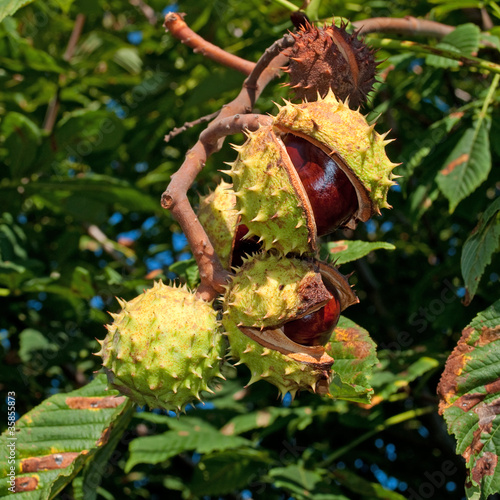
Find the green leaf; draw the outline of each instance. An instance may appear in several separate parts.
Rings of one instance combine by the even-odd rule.
[[[480,29],[476,24],[468,23],[457,27],[450,33],[443,38],[442,41],[450,44],[457,48],[462,54],[471,55],[479,50],[480,33]]]
[[[348,469],[342,470],[336,469],[332,474],[333,478],[344,486],[348,488],[353,492],[361,494],[363,498],[381,499],[388,500],[403,500],[406,498],[396,492],[387,490],[380,484],[369,481],[351,471],[347,470]]]
[[[24,232],[20,226],[14,223],[12,215],[8,213],[4,213],[0,218],[0,261],[4,262],[13,261],[25,261],[27,258],[26,246],[27,238]]]
[[[403,153],[403,163],[399,168],[399,173],[405,178],[401,180],[409,179],[416,169],[423,164],[428,164],[423,160],[428,160],[430,155],[435,151],[437,146],[443,142],[454,127],[460,122],[465,114],[459,111],[451,113],[440,120],[431,124],[427,131],[409,144],[408,151]]]
[[[38,181],[27,184],[25,188],[27,193],[46,196],[50,199],[53,199],[55,193],[61,194],[62,200],[68,200],[76,194],[95,200],[101,201],[118,209],[122,209],[127,211],[160,211],[160,206],[159,201],[140,191],[124,180],[114,177],[102,175],[90,174],[74,178],[65,178],[61,180],[55,178],[44,181]]]
[[[308,17],[313,21],[315,21],[319,19],[319,9],[321,2],[321,0],[311,0],[307,5],[305,11]]]
[[[102,110],[88,110],[84,109],[71,112],[66,114],[59,122],[55,130],[52,148],[64,152],[67,156],[71,156],[77,159],[83,158],[93,153],[97,153],[103,151],[117,149],[122,142],[125,131],[123,123],[116,115],[110,112]]]
[[[35,160],[38,147],[41,141],[41,132],[37,125],[24,115],[16,112],[10,112],[5,115],[0,128],[0,136],[4,137],[3,145],[7,151],[4,161],[11,169],[11,176],[14,178],[19,178],[29,172],[29,168]]]
[[[155,436],[140,437],[130,443],[130,456],[124,469],[128,473],[135,465],[140,463],[155,464],[162,462],[183,452],[195,450],[199,453],[204,453],[242,447],[252,447],[252,443],[246,439],[240,437],[223,435],[218,430],[201,420],[195,421],[191,419],[181,419],[177,422],[171,422],[170,426],[177,429]]]
[[[104,478],[111,474],[106,468],[107,463],[116,447],[122,438],[135,412],[135,405],[129,403],[129,408],[126,413],[113,424],[111,428],[111,434],[105,446],[99,448],[95,454],[92,460],[88,461],[84,467],[81,475],[76,479],[81,479],[78,483],[78,491],[76,491],[75,482],[73,482],[75,497],[79,494],[83,500],[96,500],[98,493],[104,496],[101,490],[98,486]]]
[[[477,316],[463,332],[457,346],[448,359],[438,387],[440,399],[439,411],[447,423],[448,432],[455,435],[457,442],[457,452],[465,457],[468,472],[468,479],[466,483],[466,491],[468,498],[480,498],[485,498],[500,491],[500,470],[497,466],[500,449],[500,315],[500,299]]]
[[[24,57],[24,61],[28,67],[34,70],[42,72],[64,73],[64,69],[56,61],[50,54],[43,50],[36,49],[26,42],[22,46],[22,50]]]
[[[238,435],[251,430],[266,428],[273,424],[277,418],[289,416],[291,414],[291,410],[287,408],[268,407],[260,410],[239,415],[233,418],[221,429],[221,433],[225,435]]]
[[[443,38],[441,42],[437,44],[436,48],[440,49],[453,51],[465,55],[471,55],[479,50],[480,32],[479,27],[471,23],[467,23],[459,26]],[[457,68],[460,66],[458,61],[436,55],[427,55],[426,60],[427,64],[437,67],[448,68]]]
[[[24,363],[28,363],[36,352],[42,351],[47,354],[52,353],[58,350],[57,346],[49,341],[40,331],[29,328],[22,331],[19,335],[20,339],[20,343],[19,356]]]
[[[340,240],[327,243],[324,246],[328,252],[330,259],[338,265],[357,260],[367,255],[371,252],[378,249],[394,250],[396,247],[390,243],[384,242],[367,242],[356,240]]]
[[[74,0],[51,0],[59,7],[60,7],[63,12],[67,14],[68,13],[70,9],[72,4],[73,4]]]
[[[431,0],[430,3],[443,3],[443,5],[436,7],[431,10],[432,14],[438,17],[444,16],[449,12],[456,10],[459,10],[467,8],[482,8],[483,4],[477,1],[473,0],[458,0],[452,1],[446,0],[445,2],[441,2],[441,0]]]
[[[445,57],[440,55],[436,55],[432,54],[426,56],[426,63],[431,66],[441,68],[457,68],[460,66],[459,61]],[[460,54],[460,50],[459,50],[454,46],[447,43],[441,42],[436,45],[437,49],[453,52]]]
[[[46,500],[52,498],[66,486],[84,465],[94,458],[96,454],[110,439],[110,430],[124,418],[130,418],[131,404],[126,397],[118,396],[117,391],[108,391],[106,375],[99,375],[93,382],[78,390],[65,394],[58,394],[51,397],[19,419],[14,426],[8,428],[0,437],[0,444],[3,450],[15,449],[15,463],[10,463],[8,457],[4,452],[0,456],[0,496],[7,496],[14,491],[13,499],[40,499]],[[15,483],[12,487],[9,474],[12,470],[15,475]]]
[[[208,495],[218,496],[237,491],[248,485],[253,486],[262,486],[261,479],[266,472],[271,461],[267,452],[248,448],[231,449],[220,452],[213,453],[203,458],[194,472],[193,477],[189,485],[192,493],[199,496]]]
[[[95,295],[95,292],[92,284],[92,280],[89,270],[79,266],[74,269],[71,284],[71,290],[77,295],[83,298],[89,299]]]
[[[287,467],[281,467],[275,468],[269,471],[269,475],[273,480],[273,484],[279,488],[283,488],[295,496],[300,499],[306,498],[310,498],[309,492],[314,492],[317,484],[321,482],[322,477],[318,472],[305,469],[303,466],[294,464]]]
[[[461,268],[464,279],[467,292],[464,305],[468,305],[472,300],[477,290],[481,278],[487,265],[491,263],[492,256],[500,247],[500,197],[490,205],[482,215],[478,224],[464,244],[461,259]]]
[[[142,61],[136,48],[126,47],[117,50],[114,55],[113,60],[122,67],[129,72],[133,74],[137,74],[141,72],[142,66]]]
[[[369,382],[373,366],[378,360],[376,354],[376,346],[367,331],[347,318],[341,316],[340,320],[333,333],[329,343],[326,347],[327,353],[336,360],[333,367],[334,375],[330,388],[330,394],[335,398],[364,403],[369,403],[373,390]]]
[[[467,129],[453,150],[445,161],[444,166],[436,177],[436,181],[441,191],[449,201],[449,209],[451,214],[460,202],[474,191],[487,178],[491,168],[491,158],[489,138],[490,119],[476,121],[473,127]]]
[[[176,273],[180,277],[185,278],[187,285],[191,288],[195,288],[199,282],[199,270],[196,261],[193,257],[189,259],[175,262],[175,263],[169,266],[169,271]]]
[[[33,2],[33,0],[0,0],[0,23],[5,17],[13,15],[16,11],[24,6],[29,4]]]
[[[432,370],[434,370],[440,365],[438,360],[427,356],[423,356],[399,373],[393,373],[392,371],[380,370],[374,371],[373,375],[370,381],[375,391],[375,395],[373,399],[376,399],[377,403],[387,399],[392,395],[396,393],[403,388],[408,387],[409,384],[419,377]],[[382,353],[379,353],[379,358],[382,358]]]

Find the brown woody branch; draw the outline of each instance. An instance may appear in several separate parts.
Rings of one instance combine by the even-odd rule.
[[[403,18],[393,18],[381,17],[362,20],[353,22],[352,25],[359,30],[359,34],[376,33],[374,32],[392,33],[410,35],[428,36],[441,38],[452,32],[455,28],[451,26],[428,20],[418,19],[412,16],[408,16]]]
[[[201,53],[205,56],[223,65],[234,69],[247,75],[251,73],[256,63],[251,62],[229,53],[205,40],[200,36],[190,29],[188,25],[183,21],[184,14],[172,13],[166,14],[164,27],[176,38],[193,49],[194,53]]]
[[[162,196],[161,204],[163,208],[170,210],[173,216],[179,223],[190,245],[199,268],[201,283],[197,293],[202,298],[209,301],[224,291],[224,286],[229,276],[228,272],[224,270],[205,231],[192,208],[187,197],[187,192],[198,174],[204,166],[207,158],[221,148],[227,131],[227,124],[233,132],[239,124],[242,127],[258,126],[260,121],[250,117],[246,120],[233,115],[250,113],[257,98],[268,83],[279,73],[280,69],[287,61],[287,57],[281,54],[282,49],[293,44],[293,37],[286,35],[266,50],[243,85],[242,89],[237,97],[231,102],[222,108],[217,118],[211,122],[192,149],[188,151],[185,160],[179,169],[172,177],[170,183]]]
[[[212,126],[203,131],[200,136],[200,141],[208,143],[216,143],[218,140],[227,136],[235,134],[245,130],[252,131],[257,130],[260,126],[264,126],[272,124],[273,118],[269,116],[257,114],[237,114],[215,121]]]
[[[185,122],[181,127],[177,127],[170,131],[169,133],[165,135],[164,140],[168,143],[172,139],[178,135],[191,128],[199,124],[208,122],[214,119],[218,115],[220,111],[215,112],[201,117],[193,121],[189,122]]]
[[[196,144],[189,150],[183,163],[177,172],[173,174],[161,200],[162,207],[171,211],[173,216],[179,223],[190,245],[199,268],[201,283],[197,292],[198,296],[208,301],[212,300],[223,291],[230,274],[223,268],[204,229],[196,216],[187,197],[187,192],[210,156],[221,149],[225,136],[239,132],[245,129],[253,130],[262,124],[268,124],[271,119],[265,116],[251,115],[255,102],[267,84],[279,73],[281,68],[288,62],[288,58],[282,54],[283,49],[292,45],[295,41],[291,35],[286,35],[267,49],[256,64],[237,57],[211,44],[192,31],[183,20],[183,15],[171,13],[165,17],[165,27],[178,39],[198,52],[218,62],[248,75],[238,96],[231,102],[223,107],[218,115],[200,135]],[[403,19],[377,18],[352,23],[361,33],[380,32],[406,33],[443,37],[455,28],[437,23],[408,17]]]

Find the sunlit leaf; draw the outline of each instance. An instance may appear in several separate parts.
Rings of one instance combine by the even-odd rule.
[[[461,260],[461,267],[467,292],[466,300],[466,304],[469,304],[476,292],[481,278],[487,265],[491,263],[492,255],[500,249],[500,197],[490,205],[482,215],[477,227],[473,231],[465,243],[463,248]]]
[[[453,150],[445,161],[443,167],[436,177],[436,181],[441,191],[449,201],[450,212],[453,212],[458,204],[486,180],[491,168],[491,157],[489,141],[490,120],[476,121],[473,127],[467,129]]]
[[[13,15],[20,8],[33,2],[33,0],[0,0],[0,22],[7,16]]]
[[[427,356],[423,356],[411,364],[403,371],[399,373],[395,373],[391,370],[387,370],[385,367],[387,363],[382,354],[378,354],[382,360],[381,367],[375,371],[370,381],[375,391],[375,395],[372,398],[371,404],[378,404],[404,388],[408,387],[410,383],[426,373],[436,369],[440,365],[438,360]]]
[[[14,442],[15,456],[14,464],[9,462],[8,454],[4,453],[0,456],[0,496],[8,496],[14,499],[51,499],[68,484],[81,468],[93,458],[97,452],[107,444],[110,438],[112,426],[121,420],[130,418],[131,405],[125,397],[117,397],[117,391],[107,391],[107,381],[105,375],[100,375],[91,383],[81,389],[69,393],[54,395],[19,419],[16,423],[1,435],[0,442],[3,450],[10,450]],[[10,481],[9,471],[15,474],[15,480]]]
[[[396,248],[393,244],[381,241],[373,242],[369,242],[354,240],[340,240],[327,243],[325,246],[331,261],[338,265],[357,260],[367,255],[371,252],[378,249],[393,250]]]
[[[437,44],[437,48],[445,50],[450,50],[465,55],[470,55],[477,52],[479,47],[480,33],[479,27],[472,23],[468,23],[459,26],[443,38],[441,42]],[[427,64],[437,67],[448,68],[459,68],[459,61],[450,59],[436,55],[428,55],[426,59]]]
[[[469,498],[486,498],[491,494],[500,491],[500,470],[497,466],[500,447],[500,301],[496,301],[491,307],[479,314],[463,332],[457,346],[448,359],[438,387],[440,402],[439,410],[446,420],[449,433],[454,435],[457,441],[457,452],[465,458],[468,471],[468,480],[466,484],[466,491]]]
[[[142,61],[136,49],[127,47],[118,49],[113,58],[115,62],[131,73],[140,73],[142,66]]]
[[[199,271],[198,267],[194,258],[176,262],[169,266],[169,271],[176,273],[180,277],[186,280],[186,282],[190,288],[194,288],[199,282]]]
[[[373,366],[377,361],[376,346],[367,331],[345,317],[341,317],[326,348],[329,355],[335,360],[333,368],[334,376],[330,386],[330,394],[335,398],[368,403],[373,392],[369,380]]]

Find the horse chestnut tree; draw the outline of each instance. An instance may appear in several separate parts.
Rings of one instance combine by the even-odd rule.
[[[1,96],[0,158],[4,165],[1,187],[5,204],[0,219],[0,294],[6,305],[0,324],[8,428],[0,440],[6,452],[0,459],[0,494],[37,498],[154,498],[218,498],[226,495],[257,498],[384,496],[423,496],[424,489],[439,498],[463,498],[457,480],[466,474],[443,435],[428,414],[438,410],[457,439],[467,470],[465,493],[471,499],[485,498],[498,490],[497,406],[500,305],[487,305],[498,292],[497,277],[488,267],[498,246],[498,183],[491,165],[499,156],[492,137],[500,130],[497,107],[499,85],[494,4],[486,2],[480,9],[418,5],[419,19],[393,6],[395,18],[364,19],[374,7],[357,1],[335,6],[336,19],[317,19],[332,12],[328,1],[308,2],[288,20],[283,11],[292,3],[251,1],[240,10],[205,7],[203,16],[193,17],[200,4],[185,0],[186,18],[172,4],[165,10],[166,37],[158,27],[157,3],[115,1],[111,10],[77,3],[10,2],[0,13]],[[410,470],[396,466],[415,439],[434,448],[420,447]],[[185,21],[194,22],[200,33],[232,49],[225,52],[192,31]],[[468,323],[445,367],[445,356]],[[391,255],[372,251],[398,248]],[[233,149],[222,145],[230,135]],[[436,368],[444,369],[439,385]],[[442,25],[450,19],[464,25]]]

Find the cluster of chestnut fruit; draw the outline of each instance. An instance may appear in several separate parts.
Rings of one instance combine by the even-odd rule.
[[[213,242],[227,241],[221,257],[227,269],[245,270],[244,262],[248,255],[270,252],[291,258],[308,259],[318,270],[329,298],[320,302],[311,301],[309,310],[305,306],[295,318],[287,316],[283,322],[269,327],[279,327],[287,338],[303,346],[324,346],[328,341],[339,319],[341,311],[357,301],[346,279],[332,266],[317,261],[318,239],[342,227],[354,228],[359,221],[365,221],[381,208],[387,206],[386,196],[393,177],[392,170],[395,165],[386,157],[384,136],[378,135],[361,114],[336,99],[332,91],[324,99],[298,104],[289,103],[281,107],[272,125],[248,133],[246,144],[234,148],[240,153],[228,172],[234,184],[224,184],[219,193],[214,192],[204,202],[199,216]],[[227,200],[219,208],[218,215],[227,234],[212,230],[215,204],[219,195]],[[241,324],[246,328],[254,325]]]

